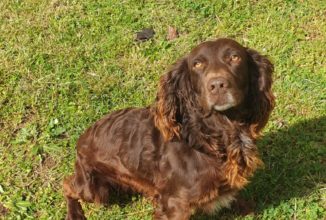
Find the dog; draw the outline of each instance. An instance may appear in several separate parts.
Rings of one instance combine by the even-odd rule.
[[[141,193],[150,198],[154,206],[153,219],[158,220],[187,220],[197,209],[210,213],[220,207],[228,206],[238,192],[246,185],[256,169],[262,165],[255,143],[267,121],[274,106],[275,100],[271,89],[272,83],[273,64],[264,56],[252,49],[244,47],[232,39],[221,38],[214,41],[207,41],[200,44],[187,55],[176,62],[168,72],[161,77],[156,99],[152,105],[142,108],[129,108],[116,111],[103,117],[81,135],[77,143],[77,158],[75,164],[74,174],[64,179],[63,187],[68,210],[66,219],[85,219],[79,200],[97,203],[108,203],[109,191],[118,186]]]

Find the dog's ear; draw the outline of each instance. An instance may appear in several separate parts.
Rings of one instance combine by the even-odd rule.
[[[247,49],[248,58],[249,66],[249,71],[251,79],[251,83],[249,91],[250,111],[249,121],[251,125],[251,129],[253,132],[258,134],[261,129],[265,126],[267,122],[271,112],[274,107],[275,103],[275,99],[271,89],[272,83],[272,74],[274,70],[274,67],[267,57],[260,54],[256,51],[251,49]]]
[[[187,60],[185,57],[174,64],[170,70],[160,78],[159,87],[155,103],[153,107],[154,118],[156,127],[160,130],[163,136],[166,141],[171,140],[175,136],[180,138],[180,134],[183,106],[183,99],[186,95],[183,93],[189,89],[183,87],[187,87],[185,81],[188,81],[189,76]]]

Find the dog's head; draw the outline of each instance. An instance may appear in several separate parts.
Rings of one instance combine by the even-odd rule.
[[[204,116],[212,113],[216,113],[228,115],[231,112],[241,115],[240,121],[249,124],[255,132],[259,132],[265,125],[272,109],[274,105],[274,99],[271,90],[273,66],[269,60],[255,51],[244,47],[235,41],[230,39],[219,39],[215,41],[209,41],[202,43],[196,47],[185,57],[179,60],[172,68],[169,72],[161,77],[156,103],[154,107],[155,121],[156,125],[163,134],[166,140],[171,139],[174,135],[179,136],[180,127],[182,126],[182,119],[185,114],[200,113]]]

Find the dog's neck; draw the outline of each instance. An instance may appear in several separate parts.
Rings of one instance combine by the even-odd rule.
[[[230,187],[239,189],[246,185],[248,179],[258,167],[262,165],[255,142],[257,141],[250,131],[250,127],[243,123],[231,120],[223,114],[213,114],[210,116],[205,118],[196,116],[195,114],[191,114],[191,116],[184,118],[181,130],[182,139],[191,147],[195,150],[205,154],[212,158],[215,162],[217,167],[225,167],[227,179]]]
[[[231,119],[224,114],[214,113],[207,117],[204,117],[198,113],[192,113],[184,117],[182,123],[181,127],[181,131],[182,139],[186,141],[187,144],[197,150],[202,151],[209,154],[216,155],[223,155],[226,151],[227,146],[232,145],[231,141],[238,140],[238,142],[244,142],[244,140],[249,140],[255,145],[255,138],[250,135],[249,127],[244,123]]]

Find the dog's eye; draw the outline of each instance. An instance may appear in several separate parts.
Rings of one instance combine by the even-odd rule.
[[[231,55],[230,58],[231,62],[239,62],[241,58],[237,55],[235,54]]]
[[[199,61],[195,61],[193,66],[195,67],[193,68],[199,69],[203,67],[203,65],[204,67],[203,62]]]

